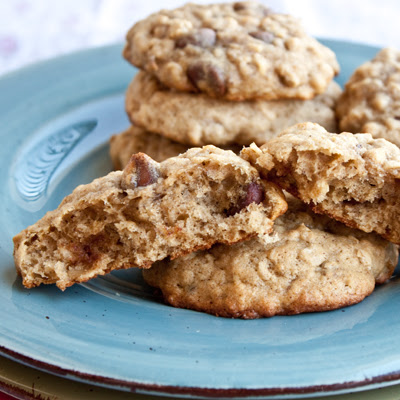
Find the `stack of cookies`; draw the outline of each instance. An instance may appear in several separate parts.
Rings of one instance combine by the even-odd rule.
[[[134,125],[122,134],[114,136],[111,141],[111,154],[116,168],[120,169],[128,162],[130,154],[142,151],[159,161],[185,151],[190,147],[211,144],[238,152],[242,147],[254,143],[261,145],[289,126],[299,122],[312,121],[320,124],[330,131],[336,131],[335,103],[342,90],[332,79],[340,71],[334,52],[306,34],[297,20],[291,16],[275,13],[261,4],[252,2],[212,5],[188,4],[176,10],[163,10],[135,24],[128,33],[123,57],[140,69],[129,86],[126,95],[126,112]]]
[[[15,265],[27,288],[54,282],[62,290],[72,285],[115,270],[135,267],[143,269],[144,280],[160,291],[169,304],[226,317],[253,318],[331,310],[359,302],[391,277],[397,264],[400,239],[400,149],[386,140],[373,138],[370,134],[335,133],[335,105],[341,91],[332,79],[339,69],[334,54],[305,33],[293,17],[273,13],[260,4],[244,2],[206,6],[190,4],[174,11],[162,11],[136,24],[128,33],[124,56],[141,70],[129,86],[126,98],[126,110],[134,125],[127,131],[111,138],[111,156],[118,171],[79,187],[54,210],[13,238]],[[383,125],[396,127],[398,84],[390,72],[399,67],[400,54],[384,49],[376,59],[360,68],[349,81],[336,109],[342,127],[372,129],[376,137],[388,135],[379,132]]]

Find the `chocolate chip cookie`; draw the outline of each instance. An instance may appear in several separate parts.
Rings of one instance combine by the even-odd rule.
[[[217,245],[206,251],[199,251],[172,261],[166,260],[156,263],[149,270],[143,270],[143,276],[149,284],[161,289],[164,299],[173,306],[201,311],[225,317],[248,318],[268,317],[279,314],[285,315],[330,310],[360,302],[373,291],[376,283],[383,283],[391,276],[396,265],[398,256],[397,247],[373,233],[365,233],[345,226],[327,217],[314,214],[298,201],[288,200],[289,211],[275,221],[273,235],[265,236],[229,246]]]
[[[110,156],[115,169],[123,169],[128,162],[132,154],[142,152],[148,155],[157,162],[161,162],[168,158],[177,156],[190,148],[189,146],[173,141],[159,134],[147,131],[142,128],[136,126],[132,126],[122,133],[113,135],[110,139]],[[238,155],[243,146],[231,144],[233,145],[221,147],[225,150],[232,150]]]
[[[301,100],[291,99],[270,101],[264,100],[252,100],[237,102],[211,98],[204,94],[195,94],[170,90],[162,84],[151,74],[141,71],[134,78],[127,91],[126,98],[126,111],[132,122],[152,132],[157,132],[174,141],[193,146],[198,146],[209,144],[224,146],[234,143],[248,145],[254,142],[260,146],[286,128],[298,122],[312,121],[320,124],[330,131],[336,131],[335,105],[341,91],[338,84],[331,82],[325,92],[310,100]]]
[[[373,137],[386,139],[400,147],[400,51],[390,48],[385,48],[378,53],[374,59],[364,64],[357,69],[346,84],[345,89],[337,105],[337,114],[340,124],[340,129],[349,131],[354,133],[358,132],[371,133]]]
[[[110,156],[115,169],[123,169],[129,161],[132,154],[141,152],[146,154],[156,161],[161,162],[168,158],[176,156],[188,150],[188,146],[172,141],[160,135],[145,130],[145,129],[135,126],[131,126],[125,131],[119,134],[113,135],[110,139]]]
[[[274,220],[287,209],[287,204],[281,191],[274,185],[261,180],[256,169],[231,151],[223,151],[211,145],[201,149],[195,148],[159,164],[143,153],[133,155],[130,162],[123,171],[116,171],[89,184],[80,186],[64,199],[56,210],[48,212],[43,218],[14,237],[14,259],[17,270],[22,276],[24,285],[29,288],[45,283],[55,283],[62,290],[71,285],[117,269],[135,267],[148,268],[156,261],[167,257],[174,258],[202,248],[208,248],[218,242],[229,244],[271,231]]]
[[[204,5],[188,4],[174,10],[162,10],[137,23],[129,30],[123,55],[130,63],[155,75],[166,86],[180,91],[203,92],[212,97],[233,100],[240,100],[260,98],[269,100],[287,98],[309,99],[325,91],[328,84],[340,70],[334,53],[316,40],[307,35],[298,20],[290,16],[276,13],[259,3],[253,2],[237,2],[224,4]]]
[[[240,154],[261,171],[261,174],[303,201],[310,204],[315,212],[326,214],[350,226],[369,232],[374,231],[396,244],[400,244],[400,149],[384,139],[375,139],[369,134],[354,134],[346,132],[339,134],[329,133],[319,125],[310,123],[294,125],[260,148],[254,145],[244,149]]]

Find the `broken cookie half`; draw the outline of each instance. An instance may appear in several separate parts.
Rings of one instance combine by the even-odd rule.
[[[393,243],[400,244],[400,149],[384,139],[373,139],[370,134],[353,134],[345,132],[340,134],[329,133],[318,124],[302,123],[283,131],[280,136],[270,141],[260,148],[254,145],[242,150],[241,155],[259,170],[263,176],[311,206],[315,212],[325,214],[352,227],[368,232],[374,231]]]
[[[275,219],[287,210],[287,204],[281,191],[273,184],[261,180],[256,169],[232,152],[221,150],[213,146],[191,149],[177,157],[158,163],[143,153],[135,154],[123,171],[113,172],[86,185],[81,185],[65,198],[56,210],[48,212],[43,218],[14,237],[14,257],[17,270],[22,276],[24,285],[29,288],[45,283],[50,284],[55,283],[62,290],[78,282],[83,282],[113,270],[133,267],[148,268],[156,261],[168,257],[172,259],[199,249],[206,249],[217,243],[230,244],[270,232]]]

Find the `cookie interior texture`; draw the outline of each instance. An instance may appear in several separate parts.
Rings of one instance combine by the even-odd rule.
[[[343,93],[338,102],[336,110],[340,127],[344,131],[369,133],[376,138],[383,138],[390,141],[400,147],[400,51],[392,48],[384,48],[371,60],[357,68],[347,82]]]
[[[325,127],[329,131],[336,131],[335,105],[337,99],[341,93],[340,85],[332,81],[328,86],[325,92],[310,100],[285,99],[272,101],[262,100],[235,102],[211,98],[204,94],[196,94],[171,90],[160,83],[155,77],[141,70],[136,75],[129,86],[126,94],[125,105],[127,113],[132,122],[152,132],[157,132],[170,139],[187,145],[196,146],[210,144],[224,146],[234,143],[242,145],[249,145],[253,142],[260,145],[279,134],[282,130],[296,123],[308,121],[312,121]]]
[[[157,76],[159,80],[168,87],[182,91],[203,92],[212,97],[238,101],[259,98],[271,100],[286,98],[309,99],[325,91],[326,87],[340,69],[334,53],[328,48],[306,34],[298,20],[289,15],[279,14],[256,2],[232,3],[201,5],[190,3],[174,10],[162,10],[136,23],[127,33],[124,57],[132,64]]]
[[[123,171],[117,171],[75,189],[73,193],[65,198],[57,209],[48,213],[39,221],[14,237],[14,256],[16,268],[22,276],[24,285],[29,288],[44,283],[56,283],[62,290],[76,282],[81,282],[116,269],[135,267],[148,268],[153,262],[169,257],[174,258],[201,248],[208,248],[216,242],[232,243],[271,231],[274,220],[286,210],[287,204],[281,191],[273,184],[262,182],[256,169],[232,152],[221,150],[213,146],[208,146],[202,149],[195,148],[175,158],[171,158],[160,164],[141,153],[134,155]]]
[[[374,139],[368,134],[353,134],[349,133],[333,134],[316,124],[305,123],[293,126],[260,148],[254,145],[244,149],[241,154],[260,170],[261,174],[303,201],[310,204],[316,212],[327,214],[349,226],[368,232],[375,231],[388,240],[400,244],[400,224],[399,220],[400,210],[400,149],[383,139]]]
[[[376,283],[383,283],[391,276],[397,263],[398,250],[396,246],[373,233],[366,233],[350,228],[327,217],[315,214],[297,200],[288,200],[289,210],[275,221],[273,234],[264,236],[230,246],[216,245],[210,249],[196,252],[172,261],[166,260],[157,263],[147,270],[143,270],[144,279],[151,285],[161,289],[164,299],[173,306],[201,311],[225,317],[250,318],[268,317],[279,314],[284,315],[330,310],[360,302],[373,291]]]

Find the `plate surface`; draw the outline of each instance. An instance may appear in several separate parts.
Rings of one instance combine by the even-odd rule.
[[[1,189],[0,268],[0,351],[8,357],[43,370],[72,379],[122,390],[190,397],[297,398],[375,388],[400,382],[400,349],[397,338],[400,327],[400,279],[395,277],[359,305],[330,312],[249,321],[225,319],[187,310],[175,309],[163,304],[141,278],[140,271],[132,270],[120,272],[69,288],[63,293],[51,286],[27,290],[23,288],[14,268],[12,256],[12,236],[51,210],[76,186],[111,171],[107,145],[108,137],[130,125],[124,113],[124,91],[135,72],[120,56],[122,46],[111,46],[77,53],[33,66],[5,76],[0,81],[0,185]],[[338,82],[345,83],[355,67],[374,56],[378,49],[349,43],[323,41],[335,51],[342,67]]]

